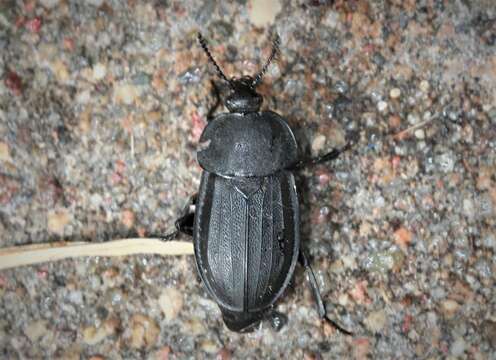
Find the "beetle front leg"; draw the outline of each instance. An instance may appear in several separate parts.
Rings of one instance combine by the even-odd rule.
[[[304,268],[307,273],[308,279],[309,280],[313,296],[317,306],[318,313],[320,318],[327,322],[335,328],[342,333],[346,335],[353,335],[353,333],[343,328],[334,321],[328,317],[327,312],[318,285],[315,275],[306,255],[303,249],[300,249],[299,261]]]

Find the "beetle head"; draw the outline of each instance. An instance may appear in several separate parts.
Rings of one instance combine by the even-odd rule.
[[[230,112],[242,112],[240,113],[254,112],[259,110],[263,99],[261,95],[256,92],[255,87],[256,86],[255,81],[251,76],[245,76],[241,78],[232,78],[229,82],[231,90],[229,95],[225,103]]]
[[[198,39],[201,45],[208,57],[215,67],[220,78],[226,81],[229,85],[230,89],[230,93],[225,103],[226,107],[232,112],[238,112],[242,113],[255,112],[259,110],[263,99],[261,95],[256,92],[255,87],[261,82],[263,77],[272,61],[275,57],[279,50],[279,46],[280,40],[276,33],[271,53],[265,64],[256,76],[244,76],[240,78],[233,78],[229,80],[215,61],[208,48],[207,42],[199,32],[198,34]]]

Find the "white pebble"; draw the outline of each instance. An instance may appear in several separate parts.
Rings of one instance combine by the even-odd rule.
[[[407,122],[408,120],[409,124],[414,125],[418,123],[419,121],[420,120],[418,115],[414,113],[409,113],[407,117]]]
[[[320,134],[321,135],[316,136],[313,141],[311,146],[314,153],[316,153],[320,151],[324,148],[326,140],[326,138],[324,135]]]
[[[399,98],[401,94],[401,90],[398,88],[394,88],[390,90],[390,97],[393,99]]]
[[[97,81],[98,81],[104,78],[106,74],[106,66],[101,63],[97,63],[93,68],[93,79]]]
[[[414,133],[416,137],[416,138],[420,139],[424,139],[425,138],[425,134],[424,130],[420,129],[419,129],[414,132]]]
[[[387,109],[388,105],[385,101],[379,101],[377,105],[377,107],[380,112],[384,112]]]
[[[424,80],[422,81],[421,81],[419,86],[422,92],[427,93],[430,87],[430,86],[429,82],[425,80]]]
[[[180,312],[183,306],[183,300],[182,293],[178,290],[174,288],[167,288],[162,291],[159,300],[159,305],[166,319],[167,320],[171,320],[176,318]]]

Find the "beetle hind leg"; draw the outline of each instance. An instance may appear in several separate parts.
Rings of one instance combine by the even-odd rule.
[[[319,317],[328,323],[340,332],[346,335],[353,335],[353,333],[345,329],[338,324],[333,320],[328,317],[327,313],[316,279],[315,275],[306,255],[302,248],[300,252],[299,260],[302,265],[307,273],[308,278],[312,290],[313,296],[317,305],[317,309],[319,314]]]

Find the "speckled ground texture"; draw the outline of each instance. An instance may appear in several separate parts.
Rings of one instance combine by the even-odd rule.
[[[194,152],[209,108],[214,104],[210,79],[216,79],[214,70],[195,40],[198,29],[210,40],[212,51],[227,75],[253,74],[270,52],[270,28],[281,36],[281,53],[260,87],[265,107],[284,115],[297,133],[302,155],[321,154],[354,138],[354,146],[333,163],[306,169],[298,175],[304,245],[310,254],[331,317],[355,333],[346,337],[320,321],[302,270],[298,269],[293,283],[277,307],[290,318],[286,327],[276,334],[267,323],[249,336],[229,332],[198,278],[193,257],[136,256],[121,258],[84,258],[0,271],[0,357],[5,359],[48,358],[79,359],[159,359],[218,358],[223,359],[440,358],[495,359],[496,337],[495,255],[496,251],[496,9],[493,1],[399,1],[271,2],[271,14],[259,13],[257,2],[173,1],[8,1],[0,2],[0,243],[1,247],[62,240],[99,242],[123,237],[167,234],[186,200],[198,187],[201,172]]]

